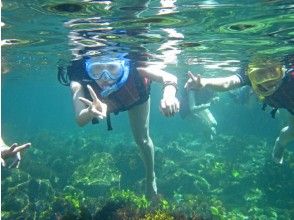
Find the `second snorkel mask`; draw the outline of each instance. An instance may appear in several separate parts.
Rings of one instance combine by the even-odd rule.
[[[273,94],[278,88],[281,82],[281,80],[284,76],[284,72],[281,64],[273,62],[266,62],[264,63],[258,63],[260,64],[255,63],[249,64],[248,67],[247,73],[252,85],[254,92],[258,95],[260,99],[264,99],[264,98]]]
[[[101,95],[102,97],[106,97],[112,93],[118,90],[123,86],[127,79],[129,75],[129,60],[122,57],[118,58],[106,57],[92,57],[85,60],[86,67],[86,71],[88,75],[91,79],[95,80],[102,90]]]

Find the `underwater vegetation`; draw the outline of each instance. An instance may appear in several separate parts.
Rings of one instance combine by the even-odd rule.
[[[198,140],[191,134],[180,134],[171,141],[164,145],[164,137],[157,142],[156,160],[157,182],[160,195],[156,201],[148,201],[144,195],[144,169],[138,150],[133,142],[127,140],[118,135],[111,135],[106,139],[93,134],[86,134],[82,133],[78,136],[66,134],[59,135],[44,133],[30,138],[35,147],[30,149],[24,156],[20,169],[2,169],[1,194],[2,192],[1,216],[3,220],[34,219],[101,219],[105,220],[126,219],[166,220],[187,219],[195,220],[236,219],[294,219],[294,200],[293,181],[294,153],[287,150],[285,157],[286,165],[278,166],[271,161],[270,154],[271,147],[265,141],[253,136],[240,137],[236,136],[220,135],[212,142],[208,141]]]

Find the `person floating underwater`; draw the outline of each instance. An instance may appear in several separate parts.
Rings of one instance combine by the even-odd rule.
[[[185,87],[189,89],[198,89],[209,88],[218,91],[225,91],[245,86],[251,86],[254,92],[263,103],[263,110],[267,105],[272,107],[271,115],[274,119],[276,111],[280,108],[285,109],[289,112],[289,118],[288,125],[281,129],[279,136],[276,139],[272,153],[272,157],[275,162],[279,164],[283,164],[283,157],[286,146],[294,140],[294,70],[293,59],[285,59],[285,63],[283,66],[279,60],[268,58],[256,58],[238,73],[234,75],[226,77],[208,78],[202,77],[199,75],[195,75],[190,72],[188,74],[190,78],[186,82]]]
[[[155,64],[149,65],[143,62],[137,62],[133,59],[129,59],[128,54],[113,56],[107,55],[87,57],[77,60],[73,60],[67,68],[67,72],[59,71],[59,81],[66,85],[70,85],[73,97],[73,100],[77,123],[82,126],[92,121],[94,123],[102,119],[107,118],[108,129],[111,129],[110,119],[109,117],[110,113],[118,113],[127,110],[132,131],[136,144],[139,146],[146,171],[146,194],[149,199],[156,197],[157,191],[156,178],[154,168],[154,149],[153,142],[150,136],[149,127],[150,105],[150,91],[151,81],[155,81],[163,84],[163,95],[160,104],[160,108],[163,114],[168,117],[173,116],[179,111],[179,102],[176,97],[177,85],[177,77],[165,71]]]
[[[207,130],[209,134],[211,140],[213,140],[216,134],[217,121],[216,120],[214,116],[210,110],[211,103],[219,99],[217,98],[219,97],[215,97],[215,92],[209,89],[186,90],[186,88],[182,93],[181,100],[180,98],[181,104],[180,114],[182,118],[186,118],[188,116],[192,116],[193,118],[200,119],[201,122],[205,129],[203,130]]]

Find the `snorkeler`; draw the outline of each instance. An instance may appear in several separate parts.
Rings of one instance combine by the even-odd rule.
[[[216,134],[217,121],[216,120],[210,109],[211,104],[215,101],[218,100],[218,97],[215,97],[215,92],[209,89],[202,89],[198,90],[184,90],[182,96],[180,100],[181,101],[181,105],[180,114],[182,118],[186,118],[187,116],[191,116],[196,119],[199,119],[206,130],[208,131],[210,139],[213,140]]]
[[[150,85],[152,80],[163,84],[163,95],[160,104],[160,108],[163,114],[168,117],[173,116],[179,111],[179,102],[175,95],[177,90],[177,77],[161,69],[159,65],[141,65],[145,62],[136,62],[123,53],[116,56],[97,56],[87,57],[77,60],[73,60],[68,67],[66,72],[59,71],[59,80],[66,85],[70,85],[72,93],[76,119],[77,123],[82,126],[90,122],[95,123],[99,120],[107,118],[108,129],[111,129],[110,118],[110,113],[118,113],[124,111],[128,111],[129,120],[134,138],[136,143],[140,148],[146,171],[146,196],[151,199],[157,196],[157,189],[156,178],[154,168],[154,147],[149,132],[150,100]]]
[[[254,60],[251,64],[250,62],[246,69],[241,69],[240,73],[228,77],[206,78],[202,77],[199,75],[193,75],[190,71],[188,74],[190,78],[188,80],[185,85],[185,88],[190,89],[196,89],[209,88],[218,91],[225,91],[244,86],[251,86],[254,92],[263,103],[263,109],[267,106],[271,106],[272,108],[271,114],[274,119],[276,111],[280,108],[286,109],[289,113],[289,120],[288,125],[281,130],[280,134],[276,139],[272,153],[272,157],[275,162],[279,164],[283,164],[283,157],[286,146],[294,140],[294,68],[292,60],[286,59],[284,67],[279,61],[272,59],[266,59],[262,58]]]

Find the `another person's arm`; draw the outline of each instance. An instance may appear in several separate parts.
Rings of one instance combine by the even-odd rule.
[[[70,86],[72,91],[74,108],[75,112],[76,120],[79,126],[83,126],[88,123],[94,118],[97,118],[102,119],[106,117],[107,107],[107,105],[103,103],[99,100],[91,86],[88,85],[87,88],[89,91],[92,98],[92,100],[89,100],[85,98],[84,88],[82,86],[79,82],[73,81],[70,84]]]
[[[188,72],[189,79],[188,80],[185,85],[185,88],[190,89],[196,89],[207,88],[211,89],[215,91],[227,91],[241,86],[242,82],[240,76],[238,75],[234,75],[226,77],[205,78],[198,75],[194,75],[190,72]]]

